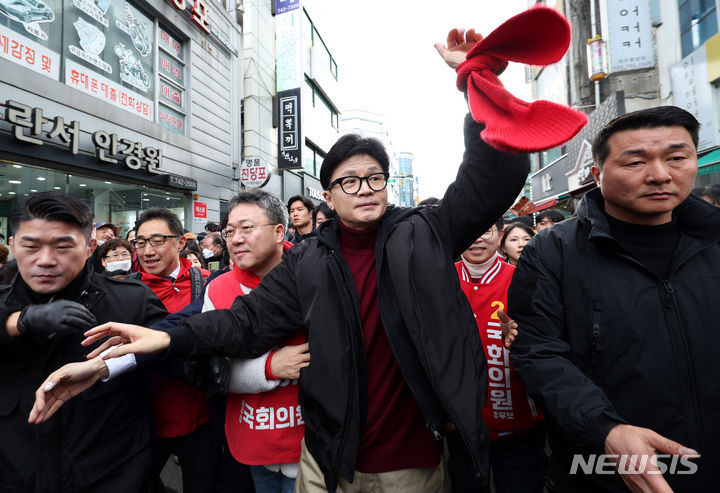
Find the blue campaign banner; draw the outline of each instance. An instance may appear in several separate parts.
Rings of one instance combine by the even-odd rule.
[[[275,11],[277,15],[295,10],[299,8],[300,4],[300,0],[275,0],[275,7],[276,5]]]

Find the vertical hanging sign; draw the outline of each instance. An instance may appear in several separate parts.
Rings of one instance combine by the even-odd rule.
[[[278,169],[285,169],[302,168],[302,156],[303,140],[301,130],[301,90],[304,79],[304,74],[302,60],[302,32],[303,12],[299,0],[274,0],[276,16],[276,84],[279,120],[278,131]]]

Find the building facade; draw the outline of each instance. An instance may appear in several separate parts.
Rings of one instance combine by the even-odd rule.
[[[702,124],[698,148],[699,162],[697,186],[720,182],[720,96],[718,85],[720,78],[720,35],[718,31],[718,8],[715,0],[560,0],[544,3],[562,12],[570,20],[572,27],[572,41],[567,55],[555,65],[527,70],[532,83],[534,97],[572,106],[588,114],[589,124],[580,134],[564,145],[534,155],[531,197],[537,210],[552,206],[571,209],[577,197],[593,186],[589,171],[592,161],[590,145],[597,131],[611,119],[624,113],[665,104],[683,107],[695,115]]]
[[[39,190],[60,190],[80,197],[94,212],[96,221],[111,221],[127,233],[143,210],[157,205],[176,211],[188,229],[199,232],[208,220],[218,220],[223,206],[237,190],[238,182],[232,179],[241,157],[240,96],[233,88],[242,80],[242,63],[239,57],[240,31],[234,12],[208,0],[98,0],[14,2],[13,8],[0,10],[0,209],[1,232],[7,235],[7,216],[20,199]]]

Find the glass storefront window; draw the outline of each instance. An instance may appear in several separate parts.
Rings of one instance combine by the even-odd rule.
[[[49,190],[59,190],[73,195],[85,202],[93,213],[96,222],[111,222],[119,228],[121,237],[125,236],[134,225],[136,220],[143,211],[152,207],[161,207],[166,208],[177,214],[181,221],[185,224],[185,196],[180,193],[151,188],[145,186],[91,178],[13,162],[0,161],[0,233],[8,237],[10,232],[7,219],[18,202],[34,193]]]

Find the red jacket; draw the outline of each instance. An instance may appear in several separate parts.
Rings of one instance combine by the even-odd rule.
[[[156,435],[163,438],[183,436],[193,431],[199,426],[208,422],[209,418],[209,404],[202,391],[185,383],[169,378],[159,372],[155,372],[151,374],[150,388]],[[191,302],[191,285],[190,272],[191,262],[185,258],[180,258],[180,270],[174,283],[168,279],[150,274],[140,269],[141,279],[161,300],[168,312],[173,313],[180,311]]]
[[[472,280],[462,261],[455,263],[462,289],[471,305],[481,337],[488,365],[488,397],[482,413],[483,419],[491,434],[491,441],[519,432],[526,431],[544,418],[527,394],[523,382],[512,366],[509,351],[503,347],[502,333],[497,310],[502,309],[507,312],[507,293],[515,267],[505,262],[498,255],[495,262],[479,280]]]
[[[234,458],[239,462],[250,465],[261,465],[295,463],[299,461],[301,441],[304,435],[305,428],[298,399],[298,380],[284,380],[275,390],[253,394],[228,394],[225,428],[229,448]],[[252,289],[258,285],[261,279],[237,267],[232,271],[219,276],[208,285],[207,294],[216,309],[229,308],[237,296],[243,295],[241,284]],[[305,342],[305,331],[294,334],[285,341],[285,345],[297,345]]]

